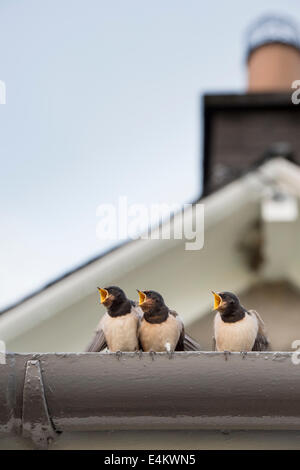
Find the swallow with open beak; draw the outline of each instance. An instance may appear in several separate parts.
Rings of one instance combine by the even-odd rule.
[[[94,336],[86,351],[89,352],[99,352],[106,348],[113,352],[127,352],[139,350],[138,331],[139,322],[142,315],[141,309],[132,301],[128,299],[121,288],[114,286],[103,288],[98,288],[101,302],[106,308],[106,312],[100,321]]]
[[[157,292],[151,290],[143,291],[138,290],[139,298],[139,305],[144,313],[139,328],[139,340],[144,352],[166,352],[170,355],[175,351],[185,351],[200,350],[199,344],[186,334],[184,329],[184,325],[179,315],[174,311],[169,309],[166,305],[162,296]]]
[[[230,292],[224,292],[218,293],[212,292],[214,296],[214,311],[216,311],[214,322],[214,335],[215,349],[218,351],[238,351],[242,352],[251,351],[263,351],[268,349],[269,344],[263,320],[255,310],[247,310],[241,305],[237,296]]]

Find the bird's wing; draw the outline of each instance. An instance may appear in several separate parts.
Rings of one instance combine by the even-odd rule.
[[[252,351],[263,351],[268,349],[269,347],[269,342],[267,336],[265,325],[259,313],[254,310],[249,310],[249,313],[256,316],[258,323],[258,331]]]
[[[212,338],[212,351],[216,351],[216,340],[214,336]]]
[[[191,336],[186,333],[185,332],[184,343],[184,351],[197,351],[201,350],[201,348],[200,344],[195,341]]]
[[[102,319],[101,319],[97,328],[95,332],[94,336],[86,349],[86,352],[99,352],[103,350],[107,347],[107,345],[104,333],[102,327],[104,319],[107,314],[106,313]]]
[[[169,312],[172,316],[176,318],[177,323],[180,330],[180,335],[176,346],[175,351],[184,351],[184,343],[185,335],[184,326],[183,322],[177,312],[173,310],[170,310]]]
[[[170,314],[174,316],[176,319],[178,323],[181,330],[179,339],[175,350],[178,351],[196,351],[201,349],[199,344],[190,336],[185,332],[185,330],[183,322],[181,318],[177,312],[173,310],[170,310]]]
[[[139,330],[143,316],[143,312],[141,308],[138,304],[137,302],[131,301],[132,307],[131,311],[134,311],[137,317],[137,330],[136,332],[138,340],[139,350],[142,350],[142,347],[139,336]]]
[[[143,316],[143,312],[141,308],[138,304],[137,302],[131,301],[132,309],[131,311],[134,311],[138,317],[139,321],[140,322]]]

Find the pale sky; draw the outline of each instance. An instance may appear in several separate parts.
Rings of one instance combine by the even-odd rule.
[[[6,105],[0,105],[0,149],[1,161],[0,202],[1,220],[0,243],[0,308],[13,302],[57,276],[101,252],[111,243],[96,240],[96,207],[103,203],[117,204],[119,196],[127,196],[129,203],[190,202],[200,193],[201,126],[200,113],[200,95],[205,92],[241,92],[245,87],[244,32],[249,24],[262,14],[271,13],[289,15],[300,23],[300,10],[293,0],[210,1],[190,0],[0,0],[0,79],[6,83]]]

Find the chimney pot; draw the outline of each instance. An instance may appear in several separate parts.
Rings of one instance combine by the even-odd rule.
[[[288,19],[279,17],[264,17],[249,28],[248,34],[248,49],[247,53],[248,75],[248,92],[278,92],[291,90],[291,86],[294,80],[300,79],[300,43],[298,30],[296,25]]]

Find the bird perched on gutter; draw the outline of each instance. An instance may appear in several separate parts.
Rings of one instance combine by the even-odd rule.
[[[141,291],[138,290],[139,298],[139,305],[144,313],[139,328],[139,340],[143,350],[147,352],[167,352],[170,356],[175,351],[191,351],[200,350],[199,344],[186,334],[184,329],[184,325],[179,315],[174,311],[169,309],[166,305],[162,296],[157,292],[151,290]]]
[[[127,351],[129,352],[139,350],[138,333],[138,327],[140,319],[143,313],[136,303],[128,299],[121,288],[114,286],[103,288],[98,288],[100,296],[101,302],[106,308],[107,311],[101,319],[94,336],[86,351],[89,352],[97,352],[101,351],[107,347],[112,352]]]
[[[214,296],[214,310],[217,311],[214,321],[214,333],[215,349],[218,351],[263,351],[268,349],[269,344],[266,333],[264,323],[259,314],[253,310],[247,310],[241,305],[237,296],[230,292],[224,292],[218,293],[212,292]]]

